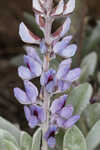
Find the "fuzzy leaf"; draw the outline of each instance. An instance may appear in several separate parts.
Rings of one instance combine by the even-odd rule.
[[[85,84],[81,84],[77,87],[72,90],[69,96],[67,102],[69,103],[67,104],[72,104],[75,110],[74,111],[75,115],[76,114],[82,115],[81,114],[85,108],[86,108],[89,103],[89,101],[92,95],[92,88],[90,84],[88,83],[83,83]]]
[[[60,130],[60,131],[56,136],[56,144],[57,142],[56,146],[57,150],[62,150],[63,144],[64,131]]]
[[[12,124],[6,120],[1,117],[0,118],[0,129],[3,129],[11,133],[16,139],[18,144],[20,144],[20,130],[18,129]]]
[[[84,137],[82,133],[79,129],[78,127],[74,126],[72,128],[67,130],[64,137],[63,146],[63,150],[87,150],[86,142]]]
[[[80,81],[83,82],[87,80],[89,76],[93,75],[94,72],[96,67],[97,61],[97,54],[94,52],[91,53],[87,55],[86,56],[82,61],[81,66],[82,70],[83,70],[81,74]]]
[[[0,150],[19,150],[18,146],[17,148],[16,146],[17,145],[15,145],[11,142],[7,140],[1,140],[0,143]]]
[[[26,132],[22,131],[20,137],[20,146],[22,150],[30,150],[32,145],[32,139],[30,135]]]
[[[97,121],[95,125],[93,127],[88,134],[86,138],[87,146],[88,150],[94,150],[100,143],[100,120],[98,121]]]
[[[14,144],[17,145],[17,142],[14,136],[12,135],[11,134],[11,133],[5,130],[1,129],[0,130],[0,142],[2,140],[6,140],[10,141]]]
[[[33,136],[32,142],[32,146],[31,150],[40,150],[41,138],[42,134],[41,136],[42,132],[41,134],[41,128],[37,129],[37,130]]]
[[[95,123],[99,120],[100,120],[100,103],[96,103],[92,105],[90,105],[85,109],[84,114],[85,117],[83,118],[86,118],[86,121],[89,128],[92,128]]]

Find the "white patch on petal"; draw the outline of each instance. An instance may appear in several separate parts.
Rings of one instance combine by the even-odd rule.
[[[39,0],[33,0],[32,2],[33,6],[33,10],[34,9],[39,12],[43,13],[44,12],[40,4]]]
[[[62,37],[69,31],[71,22],[71,19],[68,17],[65,21],[62,27],[62,30],[60,34],[60,37]]]
[[[54,8],[54,10],[51,15],[51,16],[55,16],[59,15],[63,13],[64,5],[64,0],[60,0],[60,1],[56,8]]]
[[[66,36],[65,39],[64,37],[62,41],[58,42],[54,45],[53,49],[55,53],[60,53],[63,49],[67,47],[72,38],[71,34],[70,36]]]
[[[33,44],[34,43],[39,44],[40,40],[40,38],[32,33],[33,32],[29,31],[25,24],[22,22],[19,27],[19,34],[22,40],[23,41],[27,43]]]
[[[67,15],[73,12],[75,8],[75,0],[69,0],[67,4],[65,5],[65,9],[63,15]]]
[[[21,66],[18,68],[18,74],[20,78],[24,80],[28,80],[32,79],[32,75],[30,71],[27,67]]]
[[[65,58],[68,58],[74,56],[77,50],[77,46],[74,44],[69,45],[67,48],[66,48],[60,52],[59,51],[59,55]]]

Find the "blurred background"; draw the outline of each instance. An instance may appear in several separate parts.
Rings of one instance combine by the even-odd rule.
[[[23,87],[22,86],[22,82],[18,76],[17,73],[17,68],[22,62],[23,64],[22,56],[25,52],[23,48],[23,46],[26,44],[21,41],[18,32],[19,25],[21,21],[24,21],[33,32],[35,28],[38,35],[39,33],[42,37],[42,33],[38,30],[34,21],[34,14],[32,11],[32,4],[31,0],[1,0],[0,3],[0,115],[15,124],[20,126],[20,128],[30,132],[31,131],[28,126],[24,116],[23,110],[23,106],[18,103],[15,99],[13,95],[13,88],[17,86]],[[100,56],[100,4],[100,0],[76,0],[76,8],[73,16],[72,17],[72,22],[71,31],[69,32],[73,33],[73,40],[78,46],[78,51],[73,61],[75,66],[79,66],[81,64],[82,58],[92,51],[95,51],[98,57],[98,59]],[[94,94],[95,96],[98,91],[98,87],[99,89],[97,78],[97,74],[99,74],[100,68],[100,59],[99,58],[96,66],[95,74],[87,79],[93,86],[94,88]],[[61,21],[58,20],[57,19],[53,25],[53,30],[55,30],[55,28],[61,24]],[[55,3],[59,1],[55,0]]]

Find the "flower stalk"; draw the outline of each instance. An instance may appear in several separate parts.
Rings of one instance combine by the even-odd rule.
[[[47,53],[48,54],[44,55],[44,61],[43,65],[44,63],[43,67],[44,67],[43,69],[45,73],[45,71],[48,72],[49,68],[50,55],[51,49],[50,41],[51,33],[52,20],[50,15],[52,6],[52,0],[47,0],[46,3],[46,9],[47,13],[45,17],[45,28],[44,32],[45,38],[45,42],[47,45]],[[43,90],[44,96],[44,109],[46,113],[46,120],[43,125],[42,130],[43,133],[42,138],[42,150],[48,150],[48,146],[46,141],[44,139],[45,134],[49,127],[49,117],[50,119],[49,114],[50,100],[50,96],[46,90],[45,85],[43,88],[44,92]]]
[[[40,47],[40,51],[43,56],[43,60],[41,60],[36,51],[32,46],[25,47],[27,55],[24,56],[24,61],[27,66],[20,66],[18,69],[18,73],[19,77],[24,81],[25,91],[19,88],[14,88],[14,94],[16,98],[20,103],[24,105],[25,116],[27,120],[30,127],[33,128],[36,126],[42,127],[42,150],[48,150],[48,146],[53,149],[56,145],[56,134],[59,130],[59,128],[63,128],[67,129],[71,127],[79,120],[80,116],[78,115],[73,115],[74,109],[72,105],[66,105],[68,95],[63,95],[51,102],[51,94],[52,96],[56,93],[63,93],[71,87],[72,83],[76,81],[80,76],[80,72],[81,72],[80,68],[70,69],[72,61],[71,57],[76,53],[77,48],[76,44],[69,44],[72,38],[72,35],[66,36],[64,35],[69,31],[71,21],[69,17],[70,13],[72,13],[74,9],[75,5],[75,0],[70,0],[66,5],[64,0],[60,0],[57,6],[53,9],[53,0],[33,0],[33,7],[35,14],[36,21],[40,28],[44,34],[44,39],[42,39],[30,31],[29,30],[24,23],[20,24],[19,32],[20,36],[24,42],[31,44],[38,44]],[[53,20],[57,17],[65,17],[65,21],[61,27],[56,30],[52,35],[51,31]],[[49,64],[52,59],[56,59],[56,54],[65,59],[60,62],[59,66],[57,71],[49,66]],[[40,94],[37,88],[30,80],[36,77],[40,77],[40,85],[41,83]]]

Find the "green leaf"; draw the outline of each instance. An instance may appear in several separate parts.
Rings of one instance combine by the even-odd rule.
[[[67,130],[64,137],[63,146],[63,150],[87,150],[86,142],[84,137],[81,131],[80,131],[78,127],[74,126],[72,128]]]
[[[7,131],[6,130],[0,129],[0,141],[4,139],[10,141],[14,144],[17,145],[17,142],[14,136]]]
[[[92,95],[92,90],[93,92],[91,85],[88,83],[83,83],[85,84],[80,84],[79,86],[74,88],[71,92],[68,98],[67,102],[68,104],[72,104],[74,108],[74,113],[77,114],[81,115],[81,114],[85,108],[86,108],[89,103],[89,101]]]
[[[80,78],[80,82],[82,82],[87,81],[88,77],[93,75],[96,67],[97,61],[97,54],[94,52],[93,52],[89,54],[85,56],[85,57],[82,61],[81,65],[82,71]]]
[[[94,150],[94,148],[96,148],[100,143],[100,120],[96,122],[96,123],[90,131],[87,136],[86,139],[88,150]]]
[[[40,127],[38,130],[37,128],[37,130],[33,136],[32,143],[32,149],[30,150],[40,150],[41,140],[42,136],[42,132]]]
[[[56,136],[56,146],[57,150],[62,150],[63,144],[63,140],[64,134],[65,134],[63,130],[60,130],[58,134]]]
[[[32,145],[32,139],[30,135],[26,132],[22,131],[20,137],[20,144],[21,150],[30,150]]]
[[[88,127],[89,128],[91,129],[95,123],[99,120],[100,120],[100,103],[96,103],[92,105],[90,105],[85,109],[84,113],[84,117],[86,120]]]
[[[18,129],[12,124],[6,120],[1,117],[0,118],[0,129],[3,129],[11,133],[16,139],[18,144],[20,144],[20,130]]]
[[[0,143],[0,150],[19,150],[18,146],[17,148],[16,146],[17,145],[15,145],[11,142],[7,140],[1,140]]]

